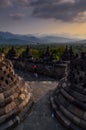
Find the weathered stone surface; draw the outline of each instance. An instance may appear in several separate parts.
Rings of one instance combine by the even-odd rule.
[[[73,62],[72,60],[68,66],[68,69],[66,75],[66,77],[59,82],[58,86],[59,86],[57,90],[55,91],[53,95],[53,103],[51,97],[51,104],[53,109],[54,109],[56,117],[59,119],[60,119],[61,123],[63,123],[67,128],[75,130],[86,130],[86,88],[85,90],[86,86],[86,56],[85,54],[81,54],[81,57],[73,60]],[[63,120],[68,120],[70,122],[69,125],[68,125],[66,121]],[[59,92],[57,93],[56,91],[57,91]],[[57,112],[58,111],[60,112]]]
[[[37,66],[37,70],[38,74],[42,74],[46,76],[52,77],[58,79],[62,79],[60,78],[64,77],[66,64],[63,64],[51,62],[37,61],[22,60],[12,60],[13,63],[15,68],[21,70],[21,71],[30,72],[34,72],[33,67],[35,63]]]
[[[8,60],[6,59],[2,59],[1,57],[0,64],[0,130],[5,130],[9,128],[9,129],[13,126],[14,126],[20,122],[24,117],[26,113],[29,109],[31,107],[32,101],[32,96],[29,85],[26,84],[24,80],[17,75],[15,74],[12,63]]]

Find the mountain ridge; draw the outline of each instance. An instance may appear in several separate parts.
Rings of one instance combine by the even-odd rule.
[[[59,36],[47,35],[49,36],[45,35],[47,36],[35,36],[31,34],[21,35],[23,34],[15,34],[8,32],[4,32],[0,31],[0,44],[23,44],[27,43],[25,44],[35,43],[33,44],[38,43],[69,43],[77,41],[74,39],[67,38]],[[85,41],[85,39],[82,40]]]

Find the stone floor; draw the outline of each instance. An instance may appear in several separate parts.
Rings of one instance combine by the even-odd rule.
[[[46,77],[40,76],[37,78],[35,78],[33,74],[29,74],[17,71],[17,73],[25,79],[29,84],[32,90],[34,97],[34,102],[35,102],[30,114],[28,114],[26,119],[18,126],[13,130],[64,130],[64,129],[60,124],[53,116],[52,112],[50,108],[49,101],[49,95],[51,94],[52,90],[54,90],[57,85],[58,82],[53,79]]]

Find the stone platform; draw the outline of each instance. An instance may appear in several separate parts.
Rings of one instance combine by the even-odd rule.
[[[16,72],[21,76],[28,82],[34,96],[33,101],[34,99],[34,104],[33,109],[32,109],[30,114],[29,114],[24,122],[23,122],[15,129],[13,130],[65,130],[65,128],[61,126],[59,122],[57,122],[57,121],[52,115],[53,111],[50,110],[50,105],[49,98],[52,92],[56,87],[58,83],[59,82],[54,79],[40,75],[38,75],[38,79],[37,77],[36,79],[32,73],[28,73],[30,74],[24,72],[18,71]]]

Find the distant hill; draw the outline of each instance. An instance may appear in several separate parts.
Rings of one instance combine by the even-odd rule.
[[[75,39],[71,39],[57,36],[49,36],[39,37],[32,35],[24,35],[14,34],[7,32],[0,32],[0,44],[26,44],[35,43],[33,44],[38,43],[70,43],[75,41]]]
[[[0,32],[0,44],[4,44],[2,43],[7,44],[17,44],[30,43],[35,43],[40,41],[40,39],[35,37],[36,36],[33,36],[29,35],[31,36],[23,35],[14,34],[7,32]]]
[[[78,43],[86,44],[86,39],[78,41]]]
[[[41,40],[45,41],[43,42],[52,43],[67,43],[75,41],[72,39],[62,37],[56,36],[44,36],[46,37],[41,37]]]

